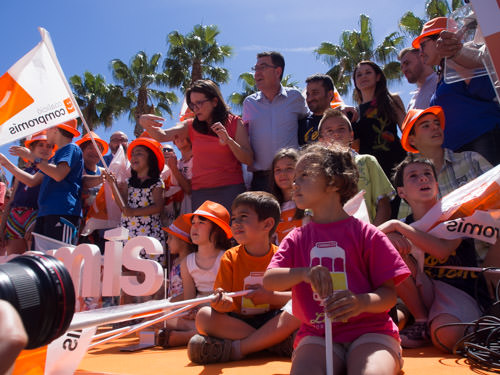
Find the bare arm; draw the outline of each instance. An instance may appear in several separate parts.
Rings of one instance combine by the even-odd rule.
[[[187,257],[182,260],[180,268],[181,272],[181,277],[183,284],[183,292],[184,298],[185,300],[192,299],[196,297],[196,289],[194,281],[188,271],[187,266]]]
[[[265,289],[279,291],[284,291],[289,290],[295,285],[301,282],[306,281],[309,268],[277,268],[269,269],[265,272],[263,280],[263,285]]]
[[[172,152],[169,152],[166,158],[166,163],[170,170],[182,189],[186,194],[190,195],[192,190],[191,181],[184,176],[178,168],[176,155]]]
[[[98,186],[104,182],[104,176],[103,174],[99,175],[88,175],[84,174],[82,178],[82,186],[85,190],[86,189],[92,188]]]
[[[27,344],[28,342],[28,337],[23,324],[19,315],[13,306],[8,302],[0,300],[0,330],[2,338],[0,341],[0,358],[3,358],[0,362],[0,374],[9,374],[17,357]]]
[[[390,201],[389,197],[385,196],[378,200],[376,211],[376,214],[372,223],[376,226],[380,225],[385,222],[389,220],[391,216],[391,210]]]
[[[174,127],[167,129],[162,129],[162,122],[166,120],[161,117],[149,114],[145,115],[142,115],[139,120],[140,125],[147,131],[149,135],[155,139],[160,142],[164,142],[173,141],[176,137],[183,138],[188,138],[188,129],[187,122],[185,121],[174,126]]]
[[[22,170],[15,165],[8,159],[4,155],[0,153],[0,164],[4,167],[15,176],[14,177],[26,185],[26,186],[31,187],[37,186],[42,183],[43,178],[43,174],[39,173],[32,175]]]
[[[235,137],[234,139],[229,136],[225,127],[219,122],[212,125],[212,130],[216,133],[223,144],[227,144],[233,153],[236,158],[242,163],[249,165],[253,165],[253,151],[250,144],[248,133],[245,127],[239,118],[238,121]]]
[[[395,111],[397,118],[398,125],[400,129],[403,123],[406,113],[403,101],[402,100],[399,95],[395,94],[391,94],[392,98],[393,98],[394,102],[393,110]]]
[[[391,220],[377,227],[383,232],[386,233],[397,232],[401,234],[422,250],[440,259],[443,259],[449,256],[460,244],[462,240],[461,239],[451,240],[441,239],[422,231],[418,230],[407,224],[397,220]]]

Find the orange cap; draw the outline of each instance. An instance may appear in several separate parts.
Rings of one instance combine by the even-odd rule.
[[[432,114],[436,115],[440,123],[442,129],[444,130],[445,124],[445,116],[442,107],[438,106],[432,106],[425,109],[410,109],[404,119],[402,126],[402,131],[401,142],[402,146],[406,151],[414,153],[418,153],[419,151],[411,145],[408,138],[411,131],[417,120],[421,117],[426,114]]]
[[[77,129],[77,120],[75,119],[73,119],[57,125],[58,128],[65,130],[71,133],[75,136],[80,136],[80,132]]]
[[[195,215],[201,216],[211,221],[223,229],[226,234],[227,238],[231,238],[232,234],[230,226],[230,215],[228,211],[225,207],[218,203],[207,200],[193,213],[183,215],[184,220],[191,226],[191,218]]]
[[[26,138],[25,142],[25,146],[28,147],[34,142],[37,141],[47,141],[47,137],[46,132],[45,130],[34,134]]]
[[[438,34],[442,31],[447,29],[449,19],[446,17],[437,17],[425,23],[422,29],[421,33],[417,38],[413,40],[412,44],[413,48],[419,49],[422,39],[431,35]],[[454,23],[454,21],[450,19],[450,23]]]
[[[162,150],[162,146],[159,142],[152,138],[150,136],[147,132],[143,132],[140,137],[137,138],[131,142],[127,149],[127,156],[130,161],[133,148],[140,145],[148,148],[153,151],[157,159],[158,167],[160,172],[163,170],[165,162],[164,156]]]
[[[189,238],[190,234],[189,235],[190,229],[190,224],[185,220],[183,216],[178,216],[174,221],[168,228],[161,228],[165,231],[170,234],[175,236],[180,239],[190,244],[192,243]]]
[[[108,151],[109,146],[107,142],[100,138],[97,134],[92,131],[91,132],[86,134],[80,139],[74,143],[81,147],[82,144],[88,141],[91,141],[91,134],[94,139],[95,139],[96,143],[100,144],[103,148],[102,154],[105,155]]]

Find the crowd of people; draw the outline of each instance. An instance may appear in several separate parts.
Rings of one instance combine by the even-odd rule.
[[[500,244],[475,243],[469,239],[445,240],[413,228],[410,224],[422,218],[439,199],[500,163],[500,106],[488,77],[473,78],[450,84],[443,80],[444,58],[471,65],[459,36],[446,30],[446,18],[440,17],[427,22],[411,47],[400,51],[401,70],[409,82],[418,86],[406,107],[399,96],[389,92],[383,70],[373,61],[360,61],[353,74],[357,107],[330,108],[335,88],[330,76],[316,73],[307,78],[305,98],[299,90],[280,85],[286,63],[280,52],[259,52],[254,68],[257,91],[245,99],[241,118],[231,112],[216,84],[209,80],[196,80],[186,92],[186,102],[194,116],[172,127],[163,127],[164,118],[153,115],[140,116],[144,134],[129,143],[125,133],[115,132],[108,143],[93,133],[99,151],[108,165],[122,146],[130,163],[130,179],[121,182],[103,166],[89,133],[74,143],[73,138],[79,136],[76,119],[51,128],[10,149],[10,154],[25,159],[28,167],[21,169],[0,153],[0,164],[16,177],[2,220],[2,251],[6,254],[21,253],[32,247],[31,231],[67,243],[94,242],[103,250],[103,229],[81,237],[79,229],[103,183],[109,184],[121,214],[121,226],[129,230],[129,237],[152,236],[164,244],[164,253],[153,258],[169,272],[168,297],[175,301],[215,294],[215,301],[180,318],[169,320],[157,334],[157,344],[166,347],[186,345],[192,362],[205,363],[237,360],[261,349],[292,357],[292,374],[325,373],[325,324],[332,319],[334,372],[396,374],[402,368],[402,347],[416,347],[433,343],[438,348],[451,348],[465,332],[459,325],[440,328],[443,324],[475,321],[493,301],[483,276],[472,272],[443,273],[430,266],[500,266]],[[370,223],[349,216],[342,206],[359,191],[363,190]],[[415,246],[425,251],[424,270],[420,269],[410,250]],[[251,288],[247,296],[232,298],[226,293]],[[181,155],[180,159],[166,142],[173,142]],[[251,180],[245,183],[245,171],[251,172]]]

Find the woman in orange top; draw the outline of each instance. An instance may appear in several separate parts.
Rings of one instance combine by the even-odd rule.
[[[189,138],[192,144],[193,159],[192,180],[192,207],[197,207],[207,200],[218,202],[230,210],[233,199],[240,193],[245,191],[241,162],[250,166],[253,162],[253,153],[250,144],[247,130],[239,117],[232,114],[227,106],[217,85],[209,80],[198,80],[192,84],[186,93],[186,100],[189,107],[194,113],[196,117],[184,121],[169,129],[161,129],[163,118],[153,115],[142,115],[139,122],[151,136],[161,142],[173,141],[178,138]]]

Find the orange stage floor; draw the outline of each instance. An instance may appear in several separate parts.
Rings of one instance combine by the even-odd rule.
[[[230,375],[234,374],[243,375],[275,375],[288,374],[290,370],[290,360],[272,356],[265,353],[253,355],[243,361],[214,364],[205,366],[192,364],[189,360],[185,348],[171,348],[166,350],[156,347],[132,353],[119,351],[120,347],[138,343],[138,338],[125,338],[90,350],[81,363],[78,370],[75,374],[79,375],[104,374],[138,374],[207,375]],[[432,347],[419,349],[404,350],[404,363],[403,374],[408,375],[433,375],[494,374],[491,372],[471,369],[466,363],[464,359],[449,355],[445,355]]]

